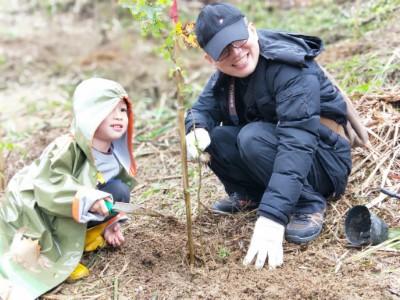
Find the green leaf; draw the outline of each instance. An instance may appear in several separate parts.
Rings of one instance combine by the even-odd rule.
[[[159,136],[168,130],[173,127],[174,124],[173,123],[169,123],[165,125],[155,129],[148,134],[146,135],[137,136],[136,139],[139,141],[146,141],[151,140]]]

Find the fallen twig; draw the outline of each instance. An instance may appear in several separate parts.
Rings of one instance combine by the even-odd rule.
[[[119,276],[115,277],[114,282],[114,300],[118,300],[118,277]]]

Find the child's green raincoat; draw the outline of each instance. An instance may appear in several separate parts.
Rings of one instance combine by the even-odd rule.
[[[87,222],[91,220],[102,220],[103,216],[88,211],[93,202],[110,195],[96,189],[98,172],[94,162],[91,146],[91,142],[96,129],[99,125],[117,105],[122,98],[128,103],[129,124],[127,132],[118,140],[113,142],[114,152],[122,166],[118,178],[133,188],[136,182],[133,178],[136,171],[135,163],[132,154],[132,128],[133,116],[131,103],[125,90],[117,83],[106,79],[94,78],[82,82],[76,89],[73,100],[74,116],[70,134],[58,138],[46,148],[40,157],[29,166],[24,168],[11,179],[8,185],[5,198],[0,200],[0,299],[34,299],[63,282],[73,271],[81,259],[85,242]]]

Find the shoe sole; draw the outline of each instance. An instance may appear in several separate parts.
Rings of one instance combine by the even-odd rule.
[[[238,213],[236,212],[228,212],[217,210],[211,210],[212,214],[217,216],[220,215],[218,216],[225,215],[232,215]]]
[[[322,227],[320,230],[311,236],[302,238],[302,237],[297,236],[293,235],[285,235],[285,237],[286,241],[297,244],[305,244],[310,242],[314,240],[321,234],[322,230]]]
[[[222,210],[211,209],[211,212],[216,215],[233,215],[235,214],[248,212],[256,210],[258,208],[253,208],[251,209],[245,209],[233,212],[221,211]]]

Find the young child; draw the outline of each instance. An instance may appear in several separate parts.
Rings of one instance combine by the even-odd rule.
[[[121,230],[121,224],[128,219],[124,213],[110,213],[106,203],[115,201],[130,202],[130,192],[136,183],[134,179],[136,168],[132,152],[132,139],[133,115],[131,102],[122,86],[113,81],[94,77],[79,84],[73,96],[73,105],[74,117],[69,134],[59,137],[47,147],[38,159],[15,175],[9,182],[5,197],[0,203],[0,298],[34,299],[67,279],[78,279],[88,275],[88,269],[79,262],[83,251],[92,251],[106,243],[114,247],[120,246],[125,242]]]

